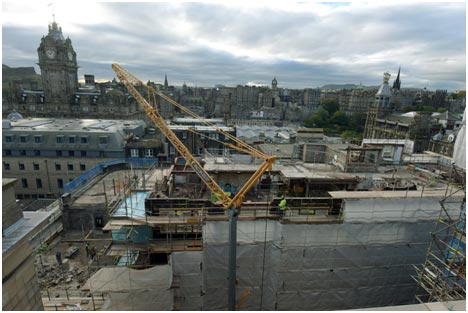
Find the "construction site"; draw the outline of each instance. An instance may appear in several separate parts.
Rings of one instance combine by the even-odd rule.
[[[309,145],[302,149],[303,160],[278,159],[226,134],[227,153],[194,157],[165,125],[150,97],[164,96],[148,89],[144,98],[135,87],[143,84],[119,66],[113,65],[118,77],[145,109],[146,113],[180,154],[170,163],[136,164],[121,162],[108,163],[102,171],[77,183],[54,204],[60,206],[64,231],[42,243],[35,262],[44,305],[46,310],[213,310],[306,310],[407,309],[406,305],[415,305],[415,310],[431,310],[427,303],[438,303],[447,310],[465,310],[466,285],[465,236],[466,206],[465,163],[435,161],[431,158],[413,156],[397,164],[378,164],[383,149],[374,145],[358,146]],[[464,159],[464,141],[457,147],[462,150]]]

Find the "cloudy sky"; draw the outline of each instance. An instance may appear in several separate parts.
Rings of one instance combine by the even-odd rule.
[[[451,90],[466,89],[466,6],[464,2],[405,2],[378,1],[345,3],[272,1],[199,2],[193,3],[64,1],[22,1],[2,1],[2,63],[12,67],[34,66],[39,74],[37,51],[41,36],[46,35],[54,12],[57,23],[61,26],[65,37],[70,37],[78,58],[80,80],[86,74],[94,74],[98,80],[107,80],[115,77],[110,63],[119,63],[143,80],[163,82],[165,72],[171,84],[180,85],[185,81],[188,85],[209,86],[220,84],[231,86],[253,82],[267,84],[276,76],[279,87],[294,88],[318,87],[323,85],[348,83],[368,85],[380,85],[384,71],[389,71],[394,79],[401,64],[402,87],[426,87],[430,89],[442,88]]]

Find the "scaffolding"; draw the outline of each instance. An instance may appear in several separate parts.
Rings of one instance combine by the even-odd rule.
[[[425,263],[420,267],[416,267],[417,274],[413,278],[418,282],[418,290],[416,294],[416,298],[420,303],[435,302],[441,302],[459,300],[464,300],[466,297],[466,190],[465,177],[466,173],[464,169],[458,168],[453,165],[449,181],[444,198],[440,202],[440,210],[439,217],[434,232],[431,233],[432,239],[427,252]],[[462,200],[456,198],[452,196],[461,190],[465,195]]]

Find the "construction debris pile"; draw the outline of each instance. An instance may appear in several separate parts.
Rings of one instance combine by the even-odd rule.
[[[56,256],[44,254],[38,254],[36,257],[36,264],[38,280],[42,290],[53,288],[58,286],[59,287],[64,284],[68,284],[73,286],[73,289],[79,289],[81,285],[85,282],[88,276],[88,268],[82,264],[81,260],[75,260],[71,259],[80,254],[78,246],[71,246],[64,253],[66,259],[62,260],[60,266]]]

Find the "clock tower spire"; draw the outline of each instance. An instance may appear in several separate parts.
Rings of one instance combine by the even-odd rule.
[[[38,64],[41,70],[42,83],[44,91],[45,103],[50,107],[43,108],[47,111],[61,112],[66,113],[70,112],[70,103],[74,94],[78,89],[78,68],[76,58],[76,53],[73,48],[70,38],[64,38],[61,27],[56,23],[54,14],[53,22],[48,26],[48,34],[42,37],[40,44],[37,50],[39,60]]]

